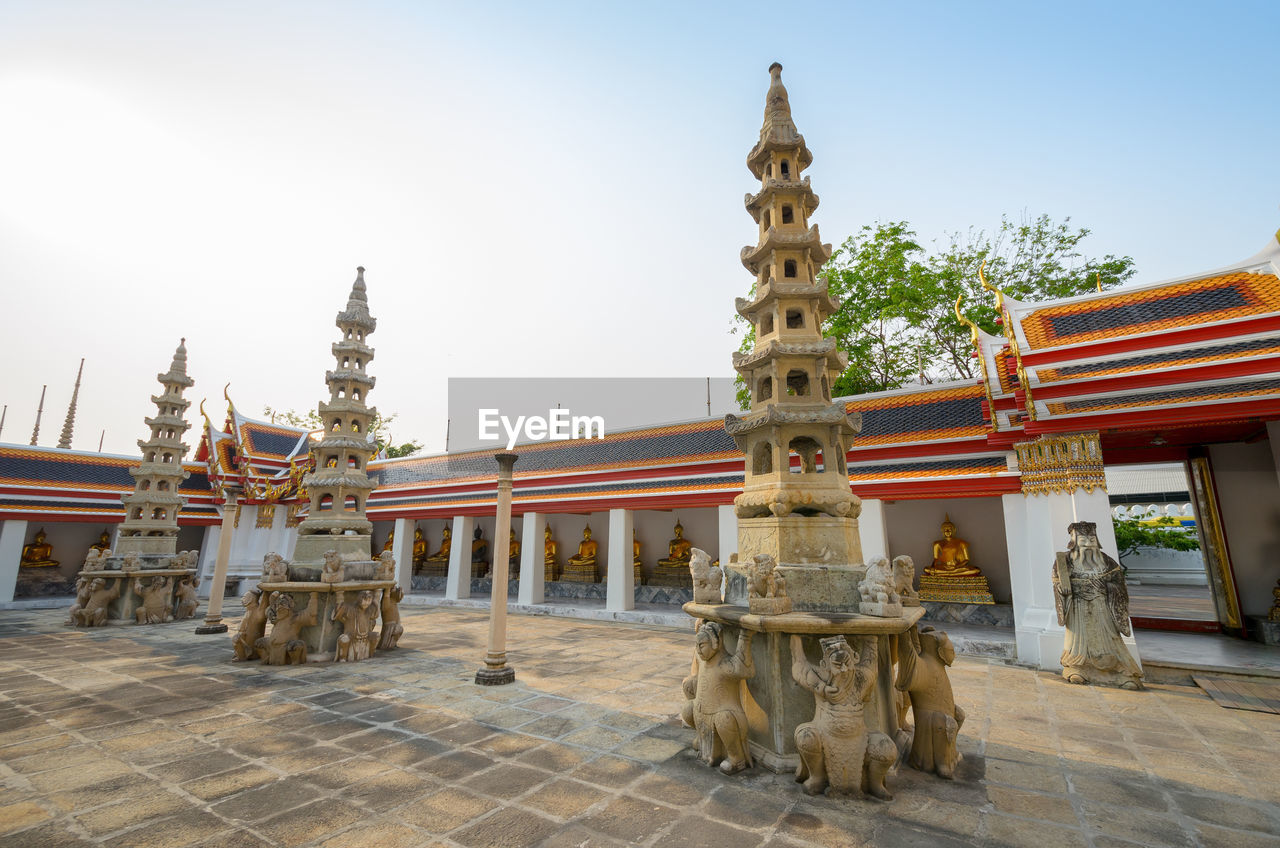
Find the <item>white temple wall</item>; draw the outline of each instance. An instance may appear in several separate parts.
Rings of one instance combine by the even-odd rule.
[[[942,538],[941,525],[946,514],[957,527],[956,535],[968,541],[972,563],[985,574],[996,604],[1011,604],[1008,545],[1006,541],[1004,510],[1000,498],[994,497],[961,498],[882,501],[887,532],[889,558],[905,554],[912,557],[916,566],[917,577],[932,561],[933,542]],[[1044,565],[1046,572],[1052,564],[1051,560]]]
[[[1277,553],[1280,549],[1280,487],[1269,441],[1251,443],[1231,443],[1210,446],[1209,450],[1221,511],[1221,516],[1244,615],[1266,615],[1273,602],[1272,589],[1275,585]]]

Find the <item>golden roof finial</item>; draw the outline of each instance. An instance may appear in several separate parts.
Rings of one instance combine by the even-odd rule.
[[[1096,279],[1096,287],[1098,292],[1101,293],[1103,291],[1100,272],[1097,272]]]

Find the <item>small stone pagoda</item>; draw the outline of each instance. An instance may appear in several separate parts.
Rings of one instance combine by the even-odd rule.
[[[122,498],[127,515],[119,530],[115,552],[91,550],[77,581],[77,603],[68,622],[82,627],[118,620],[147,624],[194,616],[196,551],[177,552],[178,516],[184,500],[177,490],[189,474],[182,468],[182,458],[189,448],[181,440],[189,425],[184,416],[190,404],[182,394],[195,383],[186,373],[187,355],[184,337],[177,348],[168,372],[156,375],[164,391],[151,399],[157,408],[156,416],[143,419],[150,430],[148,438],[137,440],[143,456],[140,465],[128,469],[135,482],[134,491]]]
[[[374,559],[371,546],[372,523],[366,517],[366,501],[375,484],[367,475],[367,463],[377,450],[370,428],[377,411],[365,402],[376,381],[366,370],[375,353],[366,341],[377,325],[368,308],[363,266],[359,268],[345,309],[335,316],[342,338],[331,346],[337,367],[325,374],[331,397],[317,407],[325,431],[311,449],[312,470],[301,481],[310,501],[308,516],[299,526],[294,558],[291,563],[272,553],[265,558],[262,582],[244,598],[248,609],[234,640],[237,659],[260,659],[269,665],[325,660],[358,660],[370,657],[376,648],[394,647],[401,631],[397,604],[403,593],[395,585],[395,561],[389,550]],[[384,619],[381,636],[373,630],[380,615]]]
[[[737,311],[756,328],[753,351],[734,355],[734,366],[749,384],[751,405],[745,416],[726,415],[726,429],[746,455],[744,490],[734,501],[738,522],[738,551],[726,566],[723,597],[701,551],[694,550],[691,568],[695,598],[683,610],[696,618],[694,673],[684,681],[683,718],[695,731],[700,758],[729,775],[758,763],[776,771],[794,769],[806,792],[890,797],[886,781],[910,747],[912,765],[950,778],[958,757],[954,742],[964,714],[955,707],[945,673],[945,635],[916,630],[923,611],[912,585],[914,566],[907,557],[863,564],[857,519],[861,504],[852,493],[844,457],[861,423],[831,398],[831,385],[847,364],[844,355],[821,333],[822,321],[839,308],[816,273],[832,254],[808,219],[819,203],[803,171],[814,159],[793,122],[780,64],[773,64],[760,138],[746,160],[761,189],[746,197],[746,208],[758,225],[758,244],[742,249],[742,262],[755,277],[754,297],[737,301]],[[906,702],[915,708],[917,735],[906,722]]]

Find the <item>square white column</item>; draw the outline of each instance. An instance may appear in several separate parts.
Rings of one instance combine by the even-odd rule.
[[[212,576],[216,565],[217,553],[221,531],[221,525],[210,525],[205,527],[201,543],[200,554],[197,568],[198,586],[198,597],[207,598],[212,581]]]
[[[734,505],[731,503],[726,505],[720,505],[717,510],[718,528],[718,559],[722,566],[727,566],[732,555],[738,551],[738,523]]]
[[[8,603],[13,601],[20,564],[22,551],[29,523],[24,520],[6,520],[0,523],[0,603]]]
[[[403,591],[410,592],[413,569],[413,549],[416,526],[416,521],[405,518],[400,518],[395,521],[393,532],[394,538],[392,551],[396,562],[396,580]]]
[[[543,539],[545,528],[545,515],[538,513],[524,513],[522,525],[520,575],[518,585],[518,603],[524,605],[539,604],[545,601],[545,582],[544,565],[545,553]]]
[[[634,610],[633,527],[633,517],[631,511],[626,509],[612,509],[609,513],[609,536],[606,565],[608,571],[606,593],[606,609],[613,611]]]
[[[891,559],[887,538],[887,528],[883,501],[879,499],[861,499],[861,511],[857,519],[862,551],[862,563],[868,563],[877,558]]]
[[[445,598],[455,600],[471,597],[471,544],[475,518],[468,516],[455,516],[453,520],[452,540],[445,594]]]

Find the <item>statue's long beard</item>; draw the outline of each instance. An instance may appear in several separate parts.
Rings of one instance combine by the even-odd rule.
[[[1106,564],[1101,549],[1094,547],[1083,547],[1077,550],[1076,562],[1081,565],[1085,571],[1101,572],[1106,570]]]

